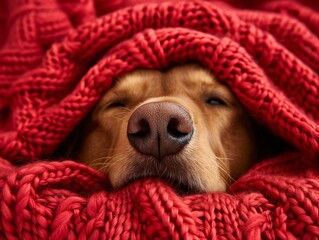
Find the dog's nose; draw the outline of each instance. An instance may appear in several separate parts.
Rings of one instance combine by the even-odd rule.
[[[174,154],[178,152],[191,140],[193,133],[193,123],[190,114],[181,106],[175,103],[169,102],[150,102],[152,103],[147,103],[137,108],[132,114],[128,122],[127,133],[130,144],[139,152],[146,155],[152,155],[160,161],[162,159],[166,156]]]

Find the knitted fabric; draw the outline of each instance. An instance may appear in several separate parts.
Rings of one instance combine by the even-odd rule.
[[[0,239],[319,239],[319,53],[319,17],[316,1],[306,1],[302,4],[291,1],[273,1],[245,6],[246,1],[238,2],[187,1],[134,5],[137,1],[120,1],[84,0],[70,1],[7,0],[0,3],[0,71]],[[227,193],[211,193],[180,197],[164,182],[148,179],[139,181],[115,192],[108,189],[107,177],[93,169],[73,161],[53,161],[48,158],[99,100],[117,78],[124,74],[140,68],[165,69],[184,62],[198,62],[211,70],[218,80],[228,85],[255,119],[266,126],[292,146],[294,150],[260,162],[230,187]]]

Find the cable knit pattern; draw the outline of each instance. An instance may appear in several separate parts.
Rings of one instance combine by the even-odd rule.
[[[146,1],[58,0],[43,1],[37,0],[7,0],[0,3],[0,134],[0,239],[319,239],[319,44],[319,16],[316,1],[297,2],[293,1],[251,1],[251,6],[245,5],[246,1],[167,1],[151,1]],[[49,160],[50,156],[90,110],[116,79],[126,73],[138,68],[165,69],[176,64],[196,61],[211,70],[218,80],[228,85],[252,116],[294,147],[294,152],[287,152],[259,163],[230,187],[227,193],[211,193],[180,197],[166,183],[149,179],[138,181],[116,192],[109,189],[107,177],[95,170],[71,160],[65,161]]]

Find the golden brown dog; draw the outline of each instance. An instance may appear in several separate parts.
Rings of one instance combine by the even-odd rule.
[[[106,173],[113,188],[116,189],[136,180],[144,178],[160,178],[170,183],[180,193],[190,193],[224,191],[232,180],[237,179],[249,166],[255,157],[255,140],[250,120],[230,90],[215,79],[209,71],[198,65],[189,64],[174,67],[165,72],[153,70],[138,70],[124,76],[106,93],[86,120],[82,134],[78,157],[81,162],[94,167]]]

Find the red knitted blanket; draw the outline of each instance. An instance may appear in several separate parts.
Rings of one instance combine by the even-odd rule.
[[[224,239],[319,239],[319,18],[317,1],[248,1],[221,2],[205,1],[181,1],[136,5],[136,1],[70,0],[2,0],[0,7],[0,239]],[[213,193],[182,197],[178,196],[167,184],[150,179],[139,181],[116,192],[108,190],[105,176],[90,168],[73,161],[58,161],[48,160],[50,155],[91,109],[116,78],[135,69],[142,68],[164,69],[173,64],[197,61],[209,69],[223,82],[229,86],[252,115],[296,149],[260,162],[229,188],[228,193]]]

